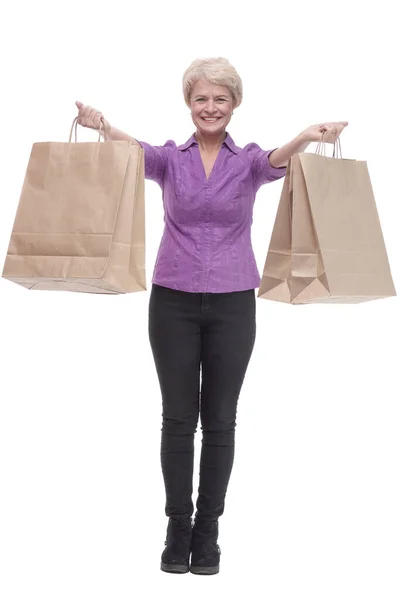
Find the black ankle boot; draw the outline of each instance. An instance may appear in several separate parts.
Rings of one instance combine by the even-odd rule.
[[[161,570],[171,573],[185,573],[189,572],[189,561],[191,545],[192,531],[192,521],[191,517],[187,518],[170,517],[167,529],[167,535],[165,543],[166,548],[164,550],[161,557]]]
[[[199,519],[195,519],[192,534],[191,561],[190,569],[191,573],[208,575],[218,573],[219,569],[220,555],[221,553],[219,545],[217,544],[218,534],[218,521],[207,522]]]

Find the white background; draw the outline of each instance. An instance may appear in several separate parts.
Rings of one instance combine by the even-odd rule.
[[[147,292],[115,296],[31,291],[0,279],[1,412],[0,417],[0,595],[3,600],[67,600],[154,598],[248,597],[287,600],[398,600],[400,596],[399,371],[399,302],[394,298],[357,305],[313,305],[298,307],[257,299],[257,341],[239,401],[235,461],[220,526],[221,572],[216,577],[172,576],[159,571],[167,523],[160,459],[161,397],[148,338],[147,313],[153,267],[163,229],[161,189],[149,180],[146,185]],[[99,109],[114,126],[149,144],[163,144],[168,138],[183,144],[195,130],[181,92],[182,71],[197,57],[225,56],[233,63],[244,81],[244,99],[228,129],[238,146],[254,141],[266,150],[285,144],[310,125],[325,121],[349,120],[349,125],[341,137],[343,157],[367,161],[395,284],[400,289],[399,199],[398,34],[394,2],[366,3],[212,2],[48,2],[9,3],[1,16],[1,59],[2,63],[0,253],[5,258],[32,143],[39,141],[67,141],[77,99]],[[258,267],[262,271],[284,179],[261,188],[256,200],[252,236]],[[197,497],[201,430],[197,429],[193,502]],[[79,141],[97,141],[96,133],[79,127]]]

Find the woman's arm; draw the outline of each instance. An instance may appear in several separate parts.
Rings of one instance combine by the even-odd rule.
[[[280,167],[287,166],[290,158],[292,155],[303,152],[312,141],[320,142],[322,141],[330,143],[335,143],[343,130],[348,124],[347,120],[342,122],[332,122],[314,125],[309,127],[303,131],[293,140],[285,145],[275,150],[270,156],[270,164],[274,167]]]
[[[110,125],[107,121],[104,120],[107,134],[107,138],[112,141],[131,141],[135,145],[140,145],[138,141],[134,138],[123,132]],[[104,138],[104,131],[102,127],[99,131]]]
[[[300,134],[290,142],[279,148],[269,155],[270,165],[276,168],[287,166],[289,160],[292,155],[302,152],[307,148],[310,143],[310,141],[306,139],[303,134]]]
[[[134,138],[110,125],[111,124],[104,120],[105,127],[107,136],[107,140],[114,141],[128,141],[132,144],[143,148],[145,157],[145,178],[150,179],[158,183],[162,187],[167,160],[167,155],[165,146],[153,146],[145,142],[140,142]],[[105,136],[104,129],[102,128],[97,130],[104,139]]]

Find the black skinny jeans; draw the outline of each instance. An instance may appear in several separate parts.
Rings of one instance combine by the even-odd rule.
[[[196,517],[206,520],[216,520],[224,511],[225,497],[233,464],[237,405],[239,395],[254,345],[256,332],[256,298],[254,289],[229,293],[188,293],[153,284],[149,304],[149,337],[160,385],[162,398],[161,463],[166,493],[165,513],[169,517],[191,517],[194,510],[192,499],[194,456],[194,436],[197,429],[199,413],[202,427],[202,444]]]

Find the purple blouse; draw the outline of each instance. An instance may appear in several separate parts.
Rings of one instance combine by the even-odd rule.
[[[158,183],[163,191],[164,217],[165,226],[155,265],[152,282],[165,287],[188,292],[215,293],[241,291],[259,287],[261,281],[251,243],[251,228],[253,220],[253,207],[256,193],[262,185],[282,178],[286,173],[286,167],[274,168],[269,164],[269,156],[274,150],[264,151],[255,143],[247,144],[243,149],[236,146],[228,133],[207,180],[198,145],[194,133],[185,144],[178,146],[170,139],[162,146],[152,146],[145,142],[139,142],[145,152],[145,177]]]

